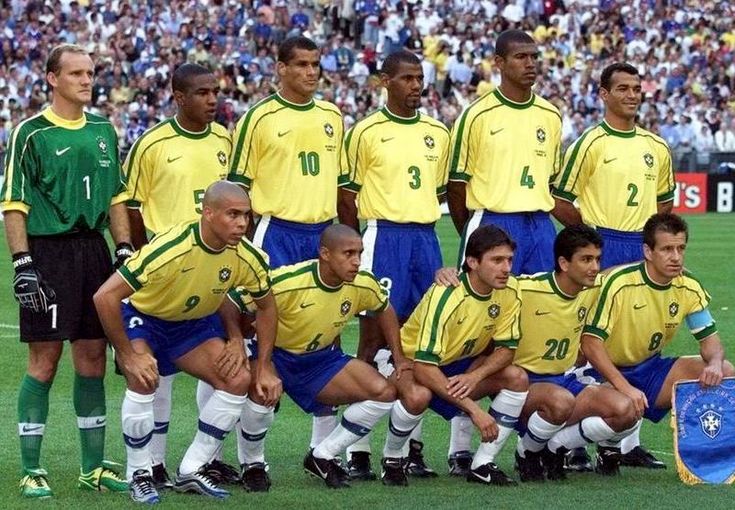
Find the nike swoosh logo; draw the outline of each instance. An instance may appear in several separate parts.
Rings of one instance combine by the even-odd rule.
[[[608,164],[618,159],[617,157],[609,159],[604,159],[603,163],[606,164]]]
[[[314,305],[316,303],[302,303],[301,305],[300,303],[300,308],[303,309],[307,308]]]
[[[550,314],[550,312],[537,310],[535,311],[535,315],[540,316],[546,315]]]
[[[106,423],[106,419],[97,419],[95,422],[96,425],[105,425]]]
[[[463,317],[462,319],[458,320],[457,324],[460,325],[465,321],[467,317]]]
[[[71,149],[71,147],[70,146],[63,149],[57,149],[55,152],[56,156],[60,156],[67,152],[67,151]]]
[[[501,128],[497,130],[492,130],[490,131],[490,135],[493,136],[504,130],[504,128]]]
[[[139,438],[140,439],[128,437],[127,439],[126,437],[126,442],[132,447],[136,447],[144,444],[150,439],[149,437]]]
[[[500,416],[500,417],[499,421],[504,424],[512,426],[516,426],[517,420],[504,416]]]
[[[22,431],[28,433],[26,432],[31,432],[39,430],[43,428],[43,425],[39,425],[39,426],[32,427],[24,426],[22,427]]]
[[[185,268],[181,270],[181,273],[185,273],[190,271],[194,269],[194,267],[189,267],[191,268]]]
[[[647,306],[647,304],[640,305],[634,304],[633,308],[635,309],[633,310],[638,310],[643,308]]]
[[[282,137],[291,132],[291,130],[288,130],[284,132],[278,132],[277,135],[278,137]]]
[[[173,157],[175,158],[168,157],[167,160],[168,163],[171,163],[178,160],[179,159],[180,159],[184,156],[179,156],[177,157]]]
[[[492,478],[492,475],[484,476],[481,475],[476,472],[473,472],[473,476],[477,477],[477,478],[482,480],[487,483],[490,483]]]
[[[381,142],[384,143],[394,139],[396,137],[389,137],[385,138],[381,138]]]

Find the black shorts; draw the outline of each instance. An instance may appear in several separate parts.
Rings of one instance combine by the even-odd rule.
[[[94,231],[64,235],[29,237],[29,247],[35,265],[42,277],[55,292],[56,296],[46,313],[38,313],[26,308],[20,308],[20,338],[22,342],[88,339],[97,339],[105,336],[93,302],[93,295],[112,273],[113,269],[110,251],[102,234]]]

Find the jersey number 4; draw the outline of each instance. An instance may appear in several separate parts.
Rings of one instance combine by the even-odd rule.
[[[535,182],[532,175],[530,173],[530,168],[528,165],[523,168],[522,173],[520,180],[520,187],[528,187],[529,189],[533,189],[535,185]]]

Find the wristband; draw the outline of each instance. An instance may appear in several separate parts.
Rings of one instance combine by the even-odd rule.
[[[33,262],[32,258],[29,252],[19,252],[14,254],[12,258],[12,263],[15,270],[26,266],[30,266]]]

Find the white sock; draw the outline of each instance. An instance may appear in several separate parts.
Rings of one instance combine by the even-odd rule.
[[[335,409],[332,414],[320,416],[321,415],[313,415],[312,422],[312,433],[310,443],[310,448],[314,448],[327,438],[330,434],[338,425],[338,419],[337,412]]]
[[[242,412],[246,399],[245,395],[234,395],[221,390],[215,390],[199,416],[198,430],[192,443],[187,450],[180,464],[179,473],[186,474],[196,472],[199,468],[213,459],[218,448],[225,437],[234,427]]]
[[[370,440],[371,434],[369,433],[364,436],[360,438],[354,443],[347,448],[348,455],[353,453],[362,452],[370,454],[371,452]]]
[[[637,430],[639,430],[640,424],[640,419],[636,424],[629,428],[619,432],[615,432],[613,436],[607,440],[598,442],[602,446],[621,447],[621,441]]]
[[[486,463],[493,462],[509,437],[513,433],[527,396],[529,392],[517,392],[505,389],[500,391],[493,401],[489,412],[495,419],[499,429],[498,437],[492,442],[485,442],[481,443],[473,459],[471,468],[474,469]]]
[[[154,431],[149,446],[153,465],[161,464],[165,464],[166,459],[167,439],[171,411],[172,393],[172,385],[176,374],[165,376],[160,376],[158,387],[154,393],[155,397],[153,401]]]
[[[332,459],[341,453],[348,446],[357,441],[360,437],[365,436],[384,415],[390,412],[393,402],[364,401],[350,405],[344,412],[340,423],[327,438],[316,447],[313,453],[315,457],[323,459]]]
[[[209,399],[212,395],[214,391],[214,387],[207,383],[201,380],[199,380],[197,384],[196,394],[197,408],[200,413],[205,406]],[[222,444],[220,446],[215,454],[214,459],[221,460],[223,459],[222,448]]]
[[[473,430],[474,426],[471,420],[467,414],[461,413],[450,420],[450,441],[449,445],[448,456],[460,451],[471,451],[471,443]]]
[[[253,402],[249,399],[246,399],[241,416],[240,421],[239,433],[237,437],[238,451],[238,459],[240,464],[248,464],[256,462],[265,462],[264,452],[265,448],[265,436],[274,419],[274,408],[261,405]]]
[[[141,469],[151,472],[151,460],[149,444],[154,431],[154,419],[153,410],[154,394],[145,395],[137,393],[127,389],[121,407],[122,429],[127,455],[127,465],[126,476],[130,481],[134,472]]]
[[[643,420],[641,418],[635,426],[635,430],[622,439],[620,445],[622,454],[626,454],[636,447],[640,445],[640,431]]]
[[[517,444],[517,452],[521,457],[525,457],[525,451],[538,452],[542,450],[550,439],[560,430],[564,428],[564,423],[558,425],[548,422],[541,417],[538,412],[535,412],[529,417],[525,433]]]
[[[423,413],[419,415],[414,415],[408,412],[403,405],[400,400],[396,400],[391,410],[389,422],[383,454],[384,457],[393,458],[401,458],[406,456],[404,450],[407,445],[411,431],[421,424]]]
[[[555,453],[559,447],[563,447],[569,450],[580,447],[584,447],[588,443],[604,441],[609,439],[616,434],[614,430],[609,427],[601,417],[595,416],[583,419],[581,422],[565,427],[555,434],[548,442],[548,449]]]

